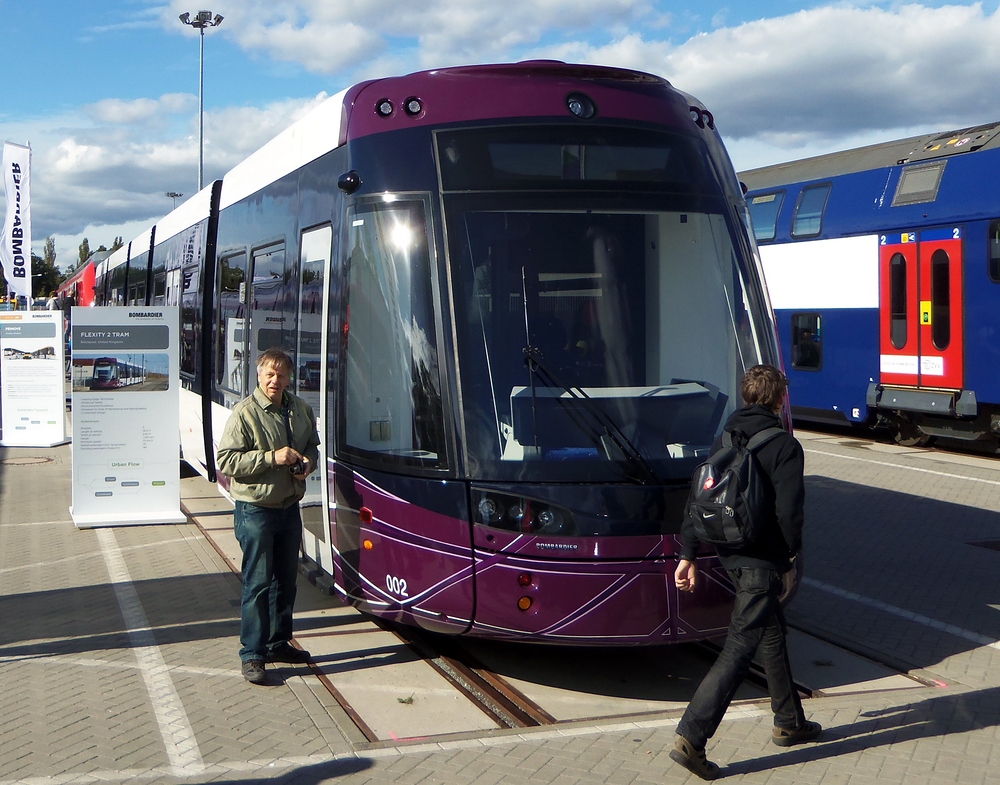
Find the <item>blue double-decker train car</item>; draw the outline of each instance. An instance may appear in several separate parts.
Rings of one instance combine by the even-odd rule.
[[[920,136],[741,173],[792,388],[793,414],[797,420],[890,426],[901,444],[922,444],[937,436],[997,443],[1000,419],[1000,204],[995,185],[1000,168],[1000,123],[944,133]]]

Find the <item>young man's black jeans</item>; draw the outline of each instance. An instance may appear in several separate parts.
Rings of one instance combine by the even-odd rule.
[[[724,648],[698,688],[679,724],[677,732],[698,749],[704,748],[706,741],[713,736],[737,690],[747,674],[753,659],[759,649],[767,680],[775,726],[786,729],[800,728],[805,721],[800,699],[793,683],[785,640],[785,623],[779,599],[782,589],[781,575],[775,571],[761,568],[738,568],[728,572],[736,590],[735,604]]]

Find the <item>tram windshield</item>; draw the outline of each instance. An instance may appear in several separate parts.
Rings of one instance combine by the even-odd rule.
[[[564,482],[578,481],[654,483],[687,480],[739,401],[738,381],[745,368],[760,362],[761,325],[754,320],[745,278],[722,202],[696,186],[690,194],[600,193],[452,193],[445,200],[455,300],[465,446],[472,478],[499,481]]]

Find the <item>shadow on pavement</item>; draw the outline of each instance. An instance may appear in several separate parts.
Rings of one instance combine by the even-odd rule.
[[[787,752],[732,764],[723,769],[723,776],[742,775],[832,758],[841,755],[875,749],[889,745],[941,736],[948,736],[1000,725],[1000,687],[958,694],[938,696],[881,710],[862,713],[863,720],[850,725],[825,728],[821,741]]]

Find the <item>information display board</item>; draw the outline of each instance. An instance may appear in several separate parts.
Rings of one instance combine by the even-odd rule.
[[[17,311],[0,313],[0,379],[2,423],[2,446],[48,447],[66,443],[65,349],[61,311]]]
[[[72,308],[73,504],[69,512],[78,528],[184,522],[186,518],[180,508],[178,308],[174,306]]]

